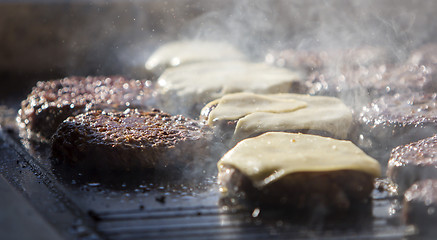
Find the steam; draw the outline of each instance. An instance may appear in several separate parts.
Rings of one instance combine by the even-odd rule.
[[[398,1],[394,0],[374,1],[361,0],[353,1],[342,0],[326,1],[311,0],[307,1],[261,1],[244,0],[240,1],[225,1],[202,3],[195,3],[196,8],[204,10],[196,18],[186,19],[178,33],[178,39],[199,39],[225,41],[232,43],[242,50],[255,61],[263,61],[266,53],[271,50],[290,49],[309,51],[329,51],[341,53],[345,50],[367,46],[379,48],[384,50],[385,57],[382,62],[378,62],[376,68],[393,66],[405,62],[411,51],[427,43],[435,41],[437,34],[437,16],[434,12],[437,7],[437,1],[404,0]],[[338,96],[357,111],[364,105],[369,102],[370,98],[366,90],[357,88],[353,91],[345,92],[340,92]],[[340,56],[334,57],[326,70],[339,78],[344,90],[348,88],[348,76],[339,68],[348,63]],[[367,68],[366,62],[355,61],[359,68]]]
[[[73,5],[59,5],[59,19],[47,11],[50,17],[46,19],[56,31],[37,59],[47,59],[47,50],[55,63],[50,67],[62,69],[67,75],[96,74],[125,74],[142,76],[140,70],[153,50],[165,42],[178,39],[198,39],[225,40],[235,44],[257,60],[262,60],[267,49],[293,48],[298,49],[316,49],[341,48],[365,45],[378,45],[390,50],[401,61],[410,50],[431,41],[437,37],[437,16],[434,12],[437,7],[437,2],[430,0],[423,1],[417,0],[350,1],[342,0],[325,1],[311,0],[306,1],[290,0],[263,1],[259,0],[214,0],[208,1],[178,0],[156,1],[132,0],[134,1],[114,1],[106,2],[98,1],[91,3],[80,2]],[[40,30],[37,24],[35,32],[42,39],[49,38],[50,34]],[[49,43],[54,45],[47,49]]]
[[[339,89],[348,89],[350,82],[348,78],[357,74],[344,72],[340,68],[348,64],[350,59],[344,59],[341,55],[346,50],[370,46],[383,49],[385,56],[377,57],[384,60],[375,64],[374,68],[386,69],[386,64],[392,65],[403,62],[407,59],[411,50],[433,40],[437,35],[437,17],[433,9],[437,9],[437,3],[433,1],[411,1],[403,0],[367,1],[363,0],[351,1],[342,0],[326,1],[277,1],[273,2],[257,0],[234,1],[199,3],[190,6],[193,8],[202,9],[202,13],[196,17],[183,22],[177,38],[226,41],[235,45],[255,61],[263,61],[266,55],[270,50],[291,49],[307,51],[331,51],[329,66],[325,69],[327,73],[337,77],[340,85]],[[365,88],[358,91],[345,93],[340,90],[338,96],[350,105],[353,109],[358,109],[370,101]],[[361,82],[367,77],[381,77],[369,75],[381,73],[377,71],[359,76]],[[354,64],[369,64],[358,61]]]
[[[153,8],[148,9],[143,1],[133,2],[139,6],[135,12],[135,19],[145,19],[149,22],[140,33],[142,40],[132,39],[130,45],[120,49],[119,55],[124,63],[134,60],[142,67],[147,58],[153,50],[164,42],[183,39],[227,41],[241,49],[254,61],[264,61],[265,55],[269,50],[291,49],[309,51],[345,50],[365,46],[371,46],[384,49],[387,55],[387,61],[391,64],[398,64],[404,62],[408,57],[411,51],[424,44],[435,41],[437,34],[437,16],[434,12],[437,7],[437,1],[407,0],[359,0],[355,1],[341,0],[326,1],[312,0],[303,1],[297,0],[283,0],[273,1],[247,0],[233,1],[229,0],[205,1],[181,1],[171,0],[164,3],[152,3]],[[346,94],[342,93],[339,97],[356,108],[360,107],[369,101],[369,97],[366,92],[353,91]],[[339,65],[343,64],[344,58],[333,58],[329,71],[343,78],[347,86],[347,79],[339,69]],[[356,61],[360,64],[367,64],[362,62]]]
[[[381,46],[393,52],[399,59],[404,58],[408,50],[431,40],[436,36],[435,27],[437,18],[434,13],[437,5],[434,1],[393,1],[347,1],[343,0],[331,1],[277,1],[273,2],[244,0],[227,2],[213,9],[209,9],[200,16],[185,23],[180,33],[180,37],[222,40],[231,41],[252,55],[259,56],[268,48],[292,47],[296,49],[313,49],[348,48],[366,45],[374,45]]]
[[[278,21],[278,17],[268,1],[256,1],[244,0],[242,1],[236,1],[232,4],[226,5],[219,9],[208,12],[193,20],[188,22],[182,30],[181,33],[182,36],[188,38],[228,41],[236,45],[250,56],[255,57],[263,53],[262,50],[269,46],[277,39],[274,26]]]

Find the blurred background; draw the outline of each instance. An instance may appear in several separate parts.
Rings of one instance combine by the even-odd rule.
[[[266,50],[285,48],[308,49],[318,49],[352,47],[363,45],[378,45],[390,50],[396,58],[402,59],[410,49],[427,42],[434,41],[437,35],[437,16],[434,12],[437,7],[437,1],[402,0],[364,1],[348,1],[344,0],[324,1],[311,0],[307,1],[288,0],[258,1],[243,0],[239,1],[223,0],[198,1],[194,0],[122,0],[100,1],[30,0],[26,1],[0,1],[0,77],[1,81],[0,100],[4,102],[10,92],[22,92],[27,93],[37,80],[45,80],[72,75],[101,75],[120,74],[136,78],[149,78],[143,67],[147,58],[156,47],[165,42],[176,39],[193,38],[225,40],[235,44],[255,60],[263,60]]]

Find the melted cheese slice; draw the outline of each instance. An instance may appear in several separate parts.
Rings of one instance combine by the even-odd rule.
[[[269,112],[273,113],[292,112],[307,106],[306,102],[297,100],[292,98],[278,98],[273,96],[248,93],[238,93],[234,94],[230,94],[223,96],[219,101],[213,101],[213,104],[219,103],[211,112],[208,119],[211,126],[214,121],[229,120],[235,120],[245,116],[254,112]]]
[[[237,169],[250,178],[256,187],[263,187],[270,183],[278,180],[287,175],[300,172],[325,172],[343,170],[351,170],[360,171],[371,175],[375,177],[379,177],[381,173],[381,168],[379,163],[374,159],[367,155],[359,148],[349,141],[339,140],[314,135],[277,132],[269,132],[254,138],[246,139],[240,142],[223,156],[218,163],[219,172],[222,165],[229,165]]]
[[[197,114],[199,114],[200,110],[206,103],[230,93],[241,92],[266,93],[274,93],[289,92],[293,83],[300,81],[299,75],[287,69],[276,67],[262,63],[255,63],[240,61],[228,61],[224,62],[208,62],[194,63],[166,69],[158,80],[159,92],[162,97],[166,110],[171,113],[185,113],[180,109],[189,108],[198,105]]]
[[[194,40],[192,41],[178,41],[165,44],[160,47],[150,56],[145,65],[147,70],[158,73],[162,71],[167,67],[172,67],[188,63],[204,61],[229,60],[245,59],[245,55],[231,45],[225,42],[219,42]]]
[[[272,131],[286,131],[309,130],[329,133],[336,137],[343,139],[347,138],[352,122],[352,115],[351,111],[341,100],[332,97],[301,95],[303,94],[286,94],[250,95],[242,93],[237,93],[230,96],[226,96],[211,103],[205,107],[209,107],[213,104],[217,104],[217,107],[211,111],[208,120],[209,125],[214,126],[220,120],[238,120],[234,133],[233,138],[234,143],[251,136],[258,135],[265,132]],[[226,100],[231,98],[232,101]]]

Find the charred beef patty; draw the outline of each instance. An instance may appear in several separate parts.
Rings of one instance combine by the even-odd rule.
[[[357,141],[360,146],[366,149],[381,149],[387,152],[391,149],[397,146],[406,144],[432,136],[437,133],[437,94],[424,94],[418,92],[409,94],[396,94],[392,96],[385,96],[374,100],[367,106],[363,108],[359,116],[358,122],[360,135]]]
[[[349,104],[353,106],[358,106],[364,102],[365,104],[369,97],[370,98],[379,95],[379,91],[383,91],[382,86],[387,86],[387,77],[388,67],[384,64],[379,66],[371,66],[355,68],[335,69],[326,69],[322,71],[316,71],[309,74],[306,80],[306,83],[309,87],[309,94],[334,96],[354,100],[355,102]]]
[[[386,77],[385,75],[386,80],[379,83],[374,87],[375,91],[381,96],[385,94],[408,93],[415,92],[434,93],[437,88],[437,63],[433,65],[418,65],[407,63],[402,65],[387,72]]]
[[[302,70],[308,73],[337,68],[338,70],[351,69],[366,68],[370,66],[380,66],[393,62],[392,58],[386,50],[382,48],[374,46],[361,46],[361,47],[345,49],[329,49],[324,51],[287,49],[279,51],[271,51],[266,55],[265,60],[266,62],[283,67]]]
[[[310,73],[315,71],[319,71],[325,68],[330,63],[331,57],[329,53],[325,51],[314,51],[304,50],[288,49],[278,51],[276,50],[271,50],[267,53],[265,57],[265,61],[270,64],[276,65],[280,67],[285,67],[293,69],[297,69],[305,72],[306,73]]]
[[[434,93],[437,87],[437,45],[433,44],[426,45],[412,52],[407,61],[395,67],[389,67],[382,73],[378,74],[379,79],[369,78],[363,78],[367,83],[370,95],[374,98],[389,94],[390,95],[399,94],[409,94],[412,92],[417,92]],[[370,74],[373,71],[369,71]]]
[[[108,77],[104,76],[98,76],[96,77],[72,77],[56,80],[38,82],[29,95],[26,100],[22,101],[17,120],[23,127],[45,139],[49,139],[56,130],[59,124],[68,117],[76,115],[91,109],[119,109],[123,110],[129,107],[136,108],[151,106],[153,92],[150,81],[142,80],[130,80],[117,76]]]
[[[218,179],[222,191],[225,197],[234,197],[244,199],[265,206],[283,206],[303,210],[308,210],[317,208],[343,210],[349,209],[353,203],[367,202],[374,185],[374,178],[380,176],[380,167],[378,162],[364,153],[350,142],[312,135],[277,132],[269,132],[257,137],[246,139],[240,142],[232,149],[225,154],[218,163],[219,172]]]
[[[437,179],[437,135],[405,145],[399,146],[392,150],[387,169],[387,175],[389,179],[398,185],[399,192],[402,193],[407,189],[415,182],[420,180],[432,178]]]
[[[403,213],[403,217],[406,224],[414,224],[418,227],[420,232],[427,231],[436,233],[435,224],[437,221],[437,179],[430,179],[426,180],[420,181],[413,185],[406,191],[404,196]]]
[[[156,109],[150,112],[145,112],[135,109],[128,109],[123,112],[107,112],[99,110],[94,110],[72,117],[67,118],[59,127],[52,139],[52,155],[61,162],[88,169],[98,169],[109,170],[116,169],[124,171],[135,169],[152,169],[156,167],[162,167],[183,165],[200,159],[207,154],[212,135],[209,127],[202,125],[198,122],[179,115],[173,116]]]
[[[372,46],[364,46],[360,47],[347,49],[329,49],[325,51],[308,50],[310,51],[289,49],[277,52],[273,51],[266,55],[266,62],[294,69],[300,70],[306,73],[305,83],[308,88],[308,93],[314,95],[325,95],[339,97],[344,100],[347,105],[355,109],[362,106],[371,98],[378,87],[386,84],[386,75],[393,65],[393,57],[383,48]]]
[[[312,96],[300,94],[263,94],[243,93],[227,94],[221,98],[211,102],[205,106],[202,110],[200,118],[206,121],[208,125],[214,128],[215,133],[230,147],[239,141],[249,137],[253,137],[269,131],[290,132],[296,132],[313,134],[341,139],[347,139],[349,136],[349,131],[352,125],[352,112],[346,105],[337,98],[322,96]]]

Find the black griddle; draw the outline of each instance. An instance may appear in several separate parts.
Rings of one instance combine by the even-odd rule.
[[[270,238],[289,239],[400,239],[414,236],[414,232],[400,222],[400,200],[384,191],[373,190],[372,203],[343,216],[324,218],[312,216],[281,209],[261,209],[239,204],[231,204],[221,199],[215,177],[216,171],[207,171],[195,178],[157,176],[153,173],[133,176],[111,176],[112,181],[94,181],[91,176],[68,172],[60,168],[50,159],[49,144],[21,138],[18,129],[13,127],[10,122],[0,130],[0,172],[12,186],[19,190],[49,224],[53,226],[65,239],[266,239]]]

